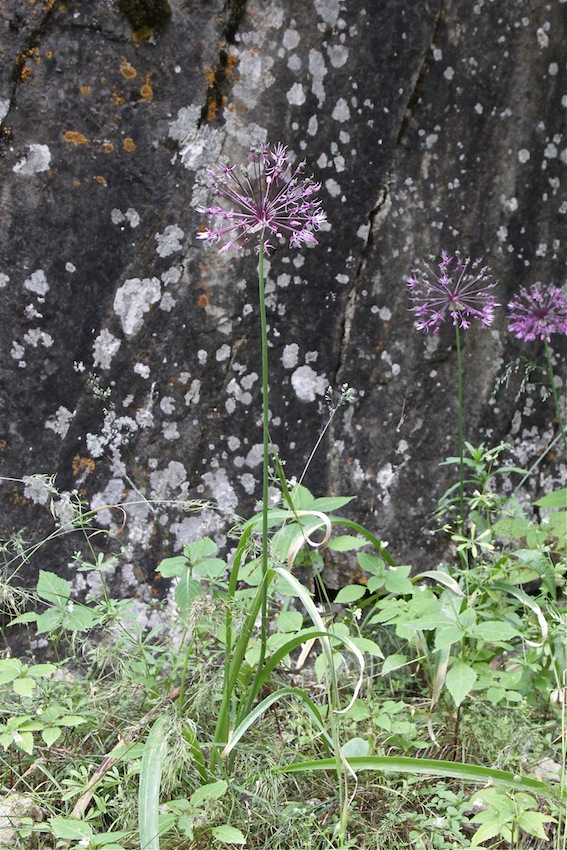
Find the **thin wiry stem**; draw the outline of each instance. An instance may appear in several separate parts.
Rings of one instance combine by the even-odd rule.
[[[549,378],[551,392],[553,400],[560,433],[562,437],[564,445],[567,451],[567,438],[560,407],[556,388],[550,347],[546,339],[544,339],[544,345]]]

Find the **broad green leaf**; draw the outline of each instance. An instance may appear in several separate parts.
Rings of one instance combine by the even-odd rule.
[[[443,626],[436,630],[435,635],[435,649],[441,649],[451,645],[462,641],[464,636],[464,631],[455,624],[447,626]]]
[[[95,625],[96,619],[94,612],[86,606],[78,603],[69,603],[69,606],[63,615],[62,626],[71,631],[86,631],[90,629]]]
[[[556,819],[551,816],[535,811],[523,811],[518,820],[518,824],[522,829],[530,834],[548,841],[548,837],[545,832],[544,827],[544,823],[557,823]]]
[[[361,652],[383,659],[384,657],[381,649],[377,643],[370,639],[351,635],[350,640]]]
[[[409,579],[409,575],[411,571],[411,566],[399,566],[395,567],[388,567],[384,574],[385,582],[385,587],[388,592],[396,594],[412,594],[414,590],[413,584]]]
[[[70,727],[75,727],[84,723],[87,722],[86,719],[81,716],[73,715],[70,715],[59,718],[57,722],[59,726]]]
[[[205,537],[184,546],[184,555],[191,564],[195,564],[213,555],[217,552],[218,548],[216,544],[212,539]]]
[[[51,826],[54,837],[58,839],[80,841],[84,839],[91,839],[93,835],[93,830],[89,823],[75,818],[51,817],[48,819]]]
[[[49,633],[61,627],[64,613],[61,609],[54,607],[48,609],[37,617],[36,626],[36,633],[38,634]]]
[[[177,556],[162,560],[156,569],[156,572],[159,572],[161,576],[165,578],[178,577],[184,575],[188,568],[187,559],[183,556]]]
[[[225,793],[228,787],[228,783],[224,780],[220,780],[200,786],[191,796],[190,801],[193,806],[197,808],[207,801],[221,798]]]
[[[498,823],[490,822],[482,825],[475,833],[472,838],[471,847],[475,847],[480,845],[483,842],[500,835],[501,829],[500,825]]]
[[[226,825],[212,827],[211,832],[214,838],[226,844],[231,844],[242,845],[246,844],[246,839],[242,832],[237,828]]]
[[[209,557],[194,565],[194,575],[206,580],[213,581],[223,575],[227,569],[227,565],[225,561],[219,558],[215,558]]]
[[[383,559],[377,556],[366,553],[359,553],[357,557],[360,567],[371,574],[381,577],[384,575],[385,563]]]
[[[404,666],[407,662],[407,656],[400,654],[393,654],[386,657],[380,673],[383,676],[388,674]]]
[[[190,577],[188,571],[179,580],[175,587],[174,596],[176,602],[180,610],[184,615],[188,614],[192,603],[195,598],[202,594],[202,587],[199,581]]]
[[[366,587],[359,585],[350,585],[340,589],[333,601],[338,604],[347,604],[356,601],[365,595],[366,591]]]
[[[52,726],[54,727],[46,727],[42,730],[41,734],[44,741],[48,747],[52,746],[62,735],[61,728]]]
[[[15,679],[12,683],[12,685],[14,692],[21,696],[31,697],[37,686],[35,680],[27,676]]]
[[[519,634],[518,630],[508,622],[500,621],[484,621],[475,625],[468,633],[474,636],[481,639],[489,643],[496,643],[505,642],[510,640]]]
[[[8,625],[11,626],[19,624],[26,624],[37,621],[38,616],[36,612],[26,612],[16,617],[9,622]]]
[[[8,658],[6,659],[0,660],[0,685],[3,685],[13,681],[19,676],[23,668],[21,661],[15,658]]]
[[[40,598],[60,608],[65,606],[70,596],[70,582],[51,572],[40,570],[36,591]]]
[[[38,678],[49,677],[55,673],[57,669],[57,665],[50,663],[44,663],[40,664],[31,665],[27,671],[28,675]]]
[[[30,755],[33,753],[34,741],[32,732],[28,731],[22,731],[15,733],[12,737],[13,742],[20,748],[25,752]]]
[[[561,488],[548,494],[533,503],[539,507],[561,509],[567,509],[567,488]]]
[[[358,549],[364,546],[368,545],[368,541],[349,535],[340,535],[330,540],[327,546],[328,549],[339,552],[344,552]]]
[[[321,497],[314,500],[309,509],[327,513],[337,510],[351,502],[356,497]]]
[[[341,753],[346,758],[367,756],[369,752],[370,746],[368,741],[359,737],[354,737],[341,746]]]
[[[478,677],[477,674],[469,665],[462,661],[458,661],[450,667],[445,678],[445,684],[451,695],[458,708],[462,702],[471,691]]]
[[[281,611],[276,618],[276,627],[279,632],[284,633],[293,633],[298,632],[301,630],[303,623],[303,615],[300,611],[288,610],[286,611]]]

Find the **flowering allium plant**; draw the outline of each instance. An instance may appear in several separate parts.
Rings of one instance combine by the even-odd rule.
[[[550,342],[551,334],[556,333],[567,335],[567,298],[561,290],[553,285],[545,286],[538,282],[531,286],[529,290],[521,288],[519,294],[515,295],[508,305],[509,331],[515,334],[517,338],[526,341],[532,341],[539,337],[542,341]]]
[[[418,319],[418,329],[437,333],[441,324],[446,319],[447,315],[451,316],[453,325],[468,329],[472,319],[479,320],[484,328],[493,322],[494,308],[498,305],[490,291],[496,284],[491,281],[488,267],[481,267],[482,259],[462,259],[459,254],[452,258],[443,250],[438,266],[439,275],[429,267],[422,269],[414,269],[408,283],[411,299],[414,305],[411,309]]]
[[[321,186],[303,175],[304,162],[293,168],[286,146],[280,143],[273,147],[265,146],[251,150],[251,167],[239,170],[229,163],[218,166],[218,170],[208,169],[208,186],[218,197],[226,202],[226,206],[196,207],[199,212],[207,214],[212,220],[211,225],[198,233],[197,238],[216,244],[225,237],[231,236],[219,250],[223,253],[234,246],[240,251],[257,233],[263,241],[264,254],[269,254],[274,247],[267,239],[271,235],[278,239],[289,237],[290,246],[313,245],[318,243],[313,235],[327,219],[320,207],[320,201],[315,198]],[[255,249],[259,251],[259,241]]]

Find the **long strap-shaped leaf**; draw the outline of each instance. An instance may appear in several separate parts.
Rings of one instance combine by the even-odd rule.
[[[521,776],[502,770],[461,763],[440,760],[390,756],[360,756],[347,759],[349,767],[355,772],[363,770],[374,770],[380,772],[394,772],[449,777],[469,782],[492,782],[522,791],[535,793],[544,797],[551,798],[555,796],[554,791],[544,783],[531,777]],[[292,773],[305,771],[336,770],[336,759],[330,758],[292,763],[278,769],[283,773]]]
[[[156,720],[149,733],[144,749],[141,762],[139,786],[138,815],[138,825],[141,850],[159,850],[159,827],[158,823],[160,790],[163,762],[167,747],[167,738],[170,719],[166,714]]]

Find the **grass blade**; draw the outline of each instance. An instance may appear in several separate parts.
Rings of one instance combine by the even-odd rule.
[[[355,772],[363,770],[374,770],[380,772],[397,772],[418,775],[449,777],[468,782],[495,783],[518,790],[534,793],[544,797],[553,797],[553,793],[545,783],[530,777],[520,776],[506,771],[462,763],[439,760],[391,756],[361,756],[347,759],[349,767]],[[279,769],[283,772],[288,773],[307,771],[327,770],[331,771],[336,769],[336,760],[331,758],[292,763]]]

